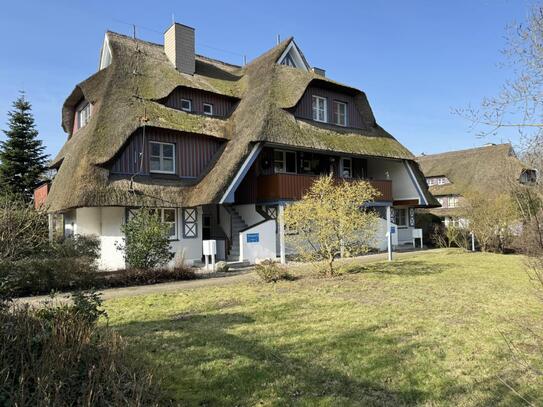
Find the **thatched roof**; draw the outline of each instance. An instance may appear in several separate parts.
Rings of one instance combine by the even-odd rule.
[[[107,36],[112,54],[111,65],[77,85],[63,106],[62,125],[70,137],[51,164],[59,169],[47,200],[49,211],[60,211],[70,208],[88,206],[165,205],[188,206],[218,202],[256,142],[267,142],[351,154],[412,160],[414,156],[393,137],[377,125],[365,94],[358,90],[302,70],[275,64],[292,39],[289,38],[243,67],[228,64],[197,55],[195,75],[183,74],[176,70],[166,57],[163,46],[108,32]],[[149,183],[142,178],[136,177],[131,189],[129,180],[110,178],[108,165],[136,130],[143,125],[164,128],[211,136],[225,140],[225,147],[221,149],[212,168],[195,184],[172,183],[164,184]],[[364,130],[340,129],[296,119],[290,111],[300,99],[311,82],[342,87],[355,96],[356,103],[368,126]],[[180,86],[195,88],[237,98],[241,101],[230,117],[223,119],[194,115],[166,107],[158,102]],[[93,113],[88,124],[71,135],[74,107],[83,97],[93,104]]]
[[[471,149],[447,152],[438,154],[420,156],[416,159],[426,177],[446,176],[451,183],[443,185],[432,185],[429,189],[434,196],[449,195],[465,195],[472,191],[483,192],[487,194],[493,194],[501,192],[506,188],[509,182],[518,180],[523,170],[528,168],[516,156],[511,144],[497,144]]]

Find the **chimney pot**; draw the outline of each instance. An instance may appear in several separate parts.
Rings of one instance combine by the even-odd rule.
[[[164,50],[166,55],[175,68],[181,72],[188,74],[193,75],[195,71],[195,29],[178,23],[174,23],[164,34]]]

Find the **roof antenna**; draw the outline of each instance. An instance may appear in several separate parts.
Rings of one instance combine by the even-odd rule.
[[[175,17],[174,13],[171,14],[172,20],[172,25],[176,24],[175,23]]]
[[[133,28],[133,39],[136,39],[136,25],[134,24],[132,24]]]
[[[243,55],[243,65],[245,66],[247,63],[247,59],[246,55]]]
[[[280,34],[277,34],[277,45],[279,45],[281,41]]]

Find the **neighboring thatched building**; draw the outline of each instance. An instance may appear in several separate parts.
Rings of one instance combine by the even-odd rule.
[[[537,172],[522,163],[515,154],[511,144],[489,144],[482,147],[464,150],[454,151],[430,155],[423,155],[416,158],[425,176],[430,191],[439,202],[441,206],[427,211],[443,219],[446,225],[461,223],[463,201],[465,196],[472,192],[481,192],[488,196],[497,195],[511,188],[516,183],[528,184],[535,183],[537,178]]]
[[[326,78],[323,70],[310,67],[294,40],[289,38],[244,66],[236,66],[194,54],[194,29],[175,23],[165,34],[165,45],[155,44],[110,32],[105,35],[98,72],[75,87],[65,102],[62,111],[62,126],[69,138],[50,166],[58,170],[45,202],[50,214],[62,215],[65,233],[97,234],[102,242],[102,268],[124,267],[122,256],[114,246],[123,237],[120,228],[134,208],[145,206],[159,208],[163,221],[172,225],[172,251],[184,250],[187,260],[197,261],[202,257],[202,240],[217,239],[219,256],[250,261],[284,255],[284,243],[276,219],[285,204],[300,197],[318,175],[333,172],[339,177],[369,179],[381,193],[377,207],[384,208],[394,206],[399,229],[398,242],[411,241],[415,208],[436,206],[412,154],[393,137],[377,124],[365,94],[358,90]]]

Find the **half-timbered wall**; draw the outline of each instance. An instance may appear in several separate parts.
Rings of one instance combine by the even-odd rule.
[[[311,85],[306,90],[304,94],[294,109],[294,115],[297,117],[313,120],[312,99],[312,95],[323,97],[327,99],[327,124],[333,124],[333,101],[336,100],[347,104],[347,127],[356,128],[365,128],[363,119],[356,105],[354,96],[344,93]]]
[[[213,93],[191,88],[181,87],[177,87],[165,100],[165,105],[172,108],[180,110],[182,109],[181,102],[183,98],[191,101],[192,113],[203,114],[204,112],[203,107],[204,103],[210,103],[213,107],[213,116],[225,117],[230,115],[234,109],[237,102],[236,99]]]
[[[124,174],[131,175],[137,173],[140,169],[141,161],[140,154],[142,150],[144,151],[141,175],[149,175],[149,142],[152,141],[171,143],[175,145],[175,157],[176,175],[181,178],[196,178],[206,169],[220,149],[223,141],[206,136],[195,134],[155,128],[146,128],[145,137],[141,128],[132,135],[129,141],[116,158],[111,169],[111,173],[116,174]],[[141,148],[144,144],[145,148]]]

